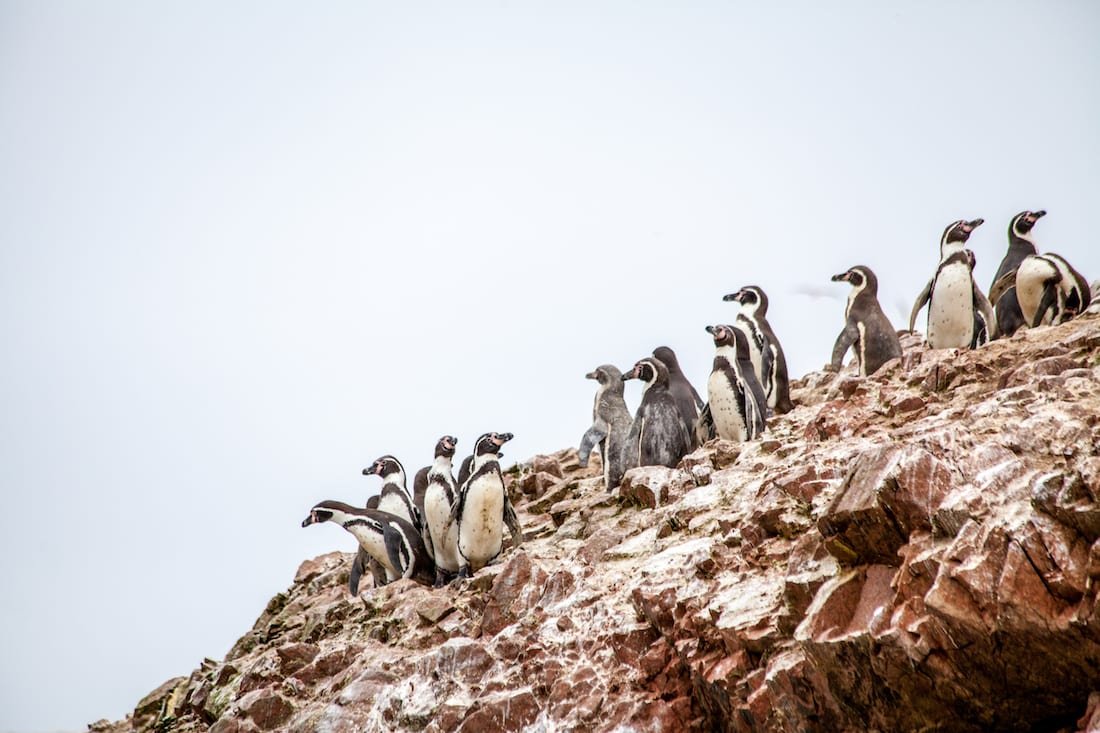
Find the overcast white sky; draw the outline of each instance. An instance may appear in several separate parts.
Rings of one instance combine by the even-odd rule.
[[[0,629],[0,730],[77,729],[100,717],[119,718],[160,682],[224,654],[306,557],[354,545],[338,528],[299,528],[310,505],[326,497],[362,503],[379,485],[359,471],[381,453],[395,453],[411,472],[428,461],[436,438],[453,432],[465,451],[484,430],[514,431],[509,460],[574,445],[588,425],[593,385],[582,376],[601,362],[627,367],[661,343],[673,346],[697,388],[704,388],[713,349],[703,326],[733,318],[721,296],[751,282],[765,287],[794,377],[825,364],[842,324],[846,288],[828,277],[858,263],[879,273],[883,305],[898,327],[936,264],[940,231],[955,218],[986,218],[971,240],[986,288],[1005,248],[1007,220],[1023,208],[1049,210],[1035,231],[1041,247],[1067,256],[1090,280],[1100,276],[1100,5],[1094,2],[728,3],[480,3],[62,2],[0,1],[0,486],[6,511],[0,534],[3,620]]]

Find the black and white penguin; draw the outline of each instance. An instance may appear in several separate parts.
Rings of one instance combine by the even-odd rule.
[[[414,526],[419,533],[421,529],[421,517],[408,493],[406,486],[406,475],[402,464],[393,455],[384,455],[374,461],[371,466],[363,469],[363,475],[379,475],[383,481],[378,508],[379,510],[388,512],[404,519]]]
[[[706,331],[712,335],[716,350],[711,374],[708,381],[708,405],[717,436],[723,439],[741,442],[755,439],[765,430],[767,403],[767,398],[752,366],[747,339],[742,331],[730,325],[706,326]]]
[[[423,495],[423,536],[425,545],[434,558],[436,569],[435,587],[440,587],[445,583],[447,574],[456,574],[461,566],[461,559],[458,553],[458,527],[449,521],[456,497],[457,489],[452,470],[452,461],[458,440],[451,436],[443,436],[436,444],[433,464],[429,468],[426,478],[426,485]]]
[[[522,531],[506,490],[499,462],[501,445],[515,437],[510,433],[494,433],[482,434],[475,443],[469,478],[461,485],[448,521],[457,525],[458,551],[461,558],[459,577],[468,577],[500,555],[503,545],[503,529],[506,524],[512,535],[513,548],[522,544]]]
[[[870,268],[863,266],[856,266],[831,278],[835,282],[845,281],[853,285],[845,309],[846,324],[836,341],[828,368],[837,372],[841,367],[844,356],[849,348],[854,348],[860,376],[872,375],[889,360],[901,357],[902,351],[898,335],[883,311],[877,298],[877,278]]]
[[[369,572],[373,578],[374,587],[379,587],[393,580],[395,576],[388,573],[384,566],[370,556],[363,548],[359,547],[350,569],[349,578],[349,588],[352,595],[357,595],[360,578]],[[369,497],[365,505],[366,509],[377,510],[380,499],[380,495],[376,494]]]
[[[623,374],[622,380],[639,379],[644,382],[641,402],[635,414],[627,440],[627,448],[636,458],[634,464],[640,466],[659,465],[674,467],[689,450],[692,442],[676,402],[669,390],[669,376],[667,368],[658,358],[650,357],[637,362],[629,372]]]
[[[699,446],[695,442],[695,431],[704,402],[699,395],[682,370],[674,352],[669,346],[659,346],[652,352],[653,356],[661,361],[667,368],[669,375],[669,391],[678,406],[690,438],[692,439],[689,451]]]
[[[927,342],[932,349],[961,348],[974,348],[988,342],[991,336],[990,327],[995,327],[993,310],[973,278],[974,256],[965,246],[970,234],[985,221],[979,218],[971,221],[959,220],[946,227],[940,239],[940,262],[934,276],[927,284],[915,302],[910,317],[909,330],[912,331],[919,311],[928,303]]]
[[[1000,264],[990,289],[990,299],[996,312],[997,332],[1000,336],[1007,337],[1026,324],[1017,297],[1014,274],[1027,256],[1037,254],[1037,250],[1033,237],[1033,229],[1038,220],[1047,214],[1045,210],[1033,211],[1024,210],[1012,218],[1008,230],[1009,247]],[[992,296],[997,290],[997,297]]]
[[[1010,286],[1008,281],[1012,281],[1025,326],[1034,327],[1061,323],[1085,312],[1091,301],[1091,293],[1087,280],[1062,257],[1052,252],[1038,255],[1029,255],[1022,260],[1013,278],[1011,273],[995,284],[991,295],[999,295]]]
[[[587,466],[591,450],[599,444],[603,471],[604,486],[609,491],[618,486],[626,470],[632,467],[630,453],[627,449],[631,417],[624,398],[624,385],[621,372],[615,366],[605,364],[586,374],[586,379],[594,379],[599,383],[593,406],[593,423],[582,437],[578,451],[579,463],[582,467]]]
[[[434,577],[433,566],[418,532],[406,520],[383,511],[353,507],[342,502],[327,500],[316,504],[302,523],[302,528],[313,524],[330,521],[340,525],[357,539],[360,549],[381,565],[392,579],[401,578],[410,578],[425,584],[430,584]],[[348,584],[353,595],[358,594],[358,579]]]
[[[766,317],[769,301],[764,291],[760,287],[751,285],[741,288],[738,292],[725,295],[722,300],[737,302],[742,307],[737,319],[744,319],[753,325],[754,330],[763,335],[765,347],[770,354],[770,368],[763,373],[763,357],[761,361],[762,374],[756,374],[767,396],[767,404],[778,414],[785,414],[794,408],[789,395],[789,376],[784,352],[780,343]]]

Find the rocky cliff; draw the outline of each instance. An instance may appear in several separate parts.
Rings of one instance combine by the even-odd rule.
[[[351,555],[334,553],[303,562],[288,590],[274,597],[253,626],[225,656],[156,689],[123,722],[92,724],[95,731],[632,731],[953,731],[1100,730],[1100,316],[1090,315],[1059,327],[1027,331],[974,352],[926,351],[910,336],[905,355],[872,378],[814,372],[792,386],[797,409],[772,421],[765,439],[743,445],[715,441],[685,458],[677,469],[635,468],[614,497],[600,489],[598,464],[580,470],[572,450],[535,458],[509,476],[528,541],[465,583],[437,591],[405,581],[350,597],[345,586]]]

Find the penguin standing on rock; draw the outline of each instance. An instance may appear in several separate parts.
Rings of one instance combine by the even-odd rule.
[[[598,444],[600,449],[605,489],[609,491],[618,486],[626,470],[631,467],[627,440],[631,424],[631,418],[623,396],[624,386],[621,372],[614,365],[604,364],[587,374],[585,378],[597,380],[598,386],[593,408],[593,423],[583,436],[578,450],[580,467],[587,466],[591,450]]]
[[[659,346],[652,352],[653,356],[661,361],[667,368],[669,375],[669,391],[675,401],[680,412],[689,436],[692,440],[688,450],[698,447],[694,438],[696,425],[699,419],[704,403],[697,392],[681,369],[674,351],[668,346]]]
[[[458,553],[458,527],[448,521],[456,499],[456,485],[452,470],[452,461],[458,440],[451,436],[444,436],[436,443],[434,461],[427,472],[425,489],[423,493],[423,539],[426,547],[435,560],[436,572],[435,586],[440,587],[446,582],[446,573],[455,574],[460,570],[461,559]]]
[[[767,405],[775,410],[776,414],[785,414],[794,408],[789,395],[789,376],[784,352],[780,343],[766,317],[769,301],[764,291],[759,286],[745,286],[735,293],[725,295],[722,300],[740,303],[741,309],[738,320],[743,319],[751,324],[764,338],[764,347],[770,354],[770,367],[766,373],[756,375],[767,396]]]
[[[329,521],[339,524],[357,539],[361,551],[383,567],[390,579],[411,578],[421,583],[430,584],[433,578],[432,565],[419,534],[408,522],[387,512],[354,507],[338,501],[326,500],[315,505],[302,523],[302,528],[314,524]],[[358,577],[348,585],[352,595],[358,595]]]
[[[835,343],[831,361],[827,369],[838,372],[848,348],[854,348],[860,376],[873,375],[885,362],[902,356],[900,341],[895,330],[882,310],[877,297],[877,278],[870,268],[863,266],[856,266],[831,278],[835,282],[848,282],[853,286],[845,310],[846,323]]]
[[[1001,336],[1008,337],[1026,323],[1021,311],[1015,287],[1015,273],[1025,258],[1038,253],[1033,238],[1033,229],[1038,220],[1047,214],[1045,210],[1033,211],[1026,210],[1013,217],[1008,228],[1009,247],[997,271],[990,289],[990,298],[996,313],[997,331]]]
[[[458,577],[469,577],[497,557],[503,548],[503,526],[507,525],[512,534],[513,548],[522,544],[522,532],[507,493],[499,463],[500,447],[515,436],[510,433],[493,433],[483,434],[475,443],[469,478],[462,484],[448,520],[446,530],[453,523],[457,524],[457,546],[461,561]]]
[[[718,437],[727,440],[741,442],[755,439],[765,430],[767,400],[764,391],[752,367],[747,340],[743,332],[731,325],[706,326],[706,331],[712,335],[716,349],[712,371],[708,383],[708,404],[711,417]]]
[[[927,341],[932,349],[959,348],[975,348],[988,342],[995,333],[995,319],[992,307],[973,279],[974,257],[972,252],[964,247],[970,234],[985,221],[981,218],[970,221],[960,220],[952,223],[944,230],[940,243],[941,260],[934,277],[927,284],[915,302],[910,317],[909,330],[912,331],[919,311],[928,303]]]
[[[669,376],[667,367],[658,358],[650,357],[637,362],[629,372],[623,374],[622,380],[639,379],[644,382],[642,400],[635,414],[627,440],[628,449],[636,459],[634,465],[643,466],[658,465],[674,467],[689,450],[692,442],[676,402],[669,390]]]
[[[990,296],[1000,297],[1010,288],[1014,287],[1024,325],[1031,327],[1061,323],[1085,312],[1091,301],[1091,293],[1087,280],[1062,257],[1053,253],[1030,255],[1023,259],[1015,273],[1010,273],[995,283]]]

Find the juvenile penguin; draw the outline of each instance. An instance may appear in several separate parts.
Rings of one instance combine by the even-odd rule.
[[[414,526],[419,533],[421,526],[421,517],[406,489],[406,475],[402,464],[393,455],[384,455],[374,461],[370,467],[363,469],[363,475],[379,475],[383,481],[378,508],[379,510],[389,512],[404,519]]]
[[[1087,280],[1062,257],[1052,252],[1039,255],[1029,255],[1023,259],[1014,275],[1010,274],[995,284],[991,294],[999,295],[1009,287],[1009,280],[1013,281],[1017,299],[1025,325],[1031,327],[1061,323],[1085,312],[1091,301],[1091,293]]]
[[[988,301],[973,279],[974,256],[972,252],[963,247],[973,231],[985,221],[979,218],[971,221],[960,220],[946,226],[940,241],[941,259],[934,277],[929,281],[915,302],[910,317],[909,328],[912,332],[918,312],[928,303],[927,341],[932,349],[958,348],[974,348],[990,340],[989,325],[993,324],[993,313]]]
[[[691,440],[690,451],[697,446],[694,439],[696,426],[704,403],[697,392],[681,369],[674,351],[668,346],[659,346],[652,352],[653,356],[661,361],[667,368],[669,375],[669,391],[677,405]]]
[[[511,532],[513,547],[518,547],[522,541],[522,532],[507,493],[499,463],[500,447],[515,436],[510,433],[494,433],[483,434],[475,443],[469,478],[461,486],[447,523],[457,524],[458,538],[458,552],[461,558],[459,577],[468,577],[500,555],[503,545],[503,527],[507,524]]]
[[[582,437],[578,451],[580,466],[587,466],[590,454],[594,446],[599,445],[603,470],[604,487],[609,491],[618,486],[626,470],[631,467],[627,439],[631,424],[631,418],[623,396],[624,386],[621,373],[615,366],[605,364],[586,374],[586,379],[595,379],[598,385],[593,407],[593,423]]]
[[[622,376],[622,380],[639,379],[644,382],[642,400],[636,412],[627,439],[628,449],[636,460],[632,463],[639,466],[659,465],[674,467],[688,451],[692,442],[675,400],[669,391],[669,377],[667,368],[659,359],[651,357],[637,362],[631,370]]]
[[[1025,324],[1016,293],[1014,274],[1026,257],[1038,253],[1033,238],[1033,229],[1037,221],[1046,214],[1045,210],[1033,211],[1024,210],[1012,218],[1008,230],[1009,247],[1000,264],[990,289],[992,303],[996,312],[997,334],[1008,337]],[[998,288],[998,282],[1003,280],[1005,284]],[[992,297],[995,290],[999,291],[997,297]],[[1005,278],[1012,273],[1012,278]]]
[[[430,584],[434,576],[431,560],[428,556],[418,532],[405,520],[383,511],[353,507],[342,502],[327,500],[316,504],[302,523],[302,528],[313,524],[330,521],[340,525],[357,539],[360,549],[385,568],[387,574],[393,578],[410,578],[425,584]],[[357,581],[349,585],[353,595],[358,593]]]
[[[749,285],[742,288],[737,292],[725,295],[722,300],[740,303],[741,309],[738,319],[743,318],[753,324],[755,330],[763,334],[766,349],[770,354],[770,369],[765,373],[757,375],[767,395],[767,405],[775,410],[776,414],[785,414],[794,408],[789,395],[789,376],[784,352],[780,343],[766,317],[769,301],[761,287]]]
[[[716,349],[712,372],[708,381],[708,403],[711,415],[718,437],[727,440],[742,442],[755,439],[764,431],[767,406],[767,399],[752,367],[747,340],[742,331],[730,325],[706,326],[706,331],[712,335]]]
[[[447,574],[457,574],[461,565],[457,542],[458,538],[458,527],[448,522],[456,497],[456,485],[452,470],[452,461],[458,440],[451,436],[444,436],[436,443],[434,461],[427,472],[425,489],[423,495],[423,536],[425,545],[434,558],[436,569],[435,586],[440,587],[445,584]]]
[[[837,372],[841,367],[844,356],[850,347],[854,347],[860,376],[872,375],[885,363],[891,359],[901,357],[902,351],[897,333],[883,312],[877,298],[877,278],[870,268],[863,266],[856,266],[831,278],[835,282],[845,281],[853,285],[845,310],[846,325],[836,340],[829,369]]]

